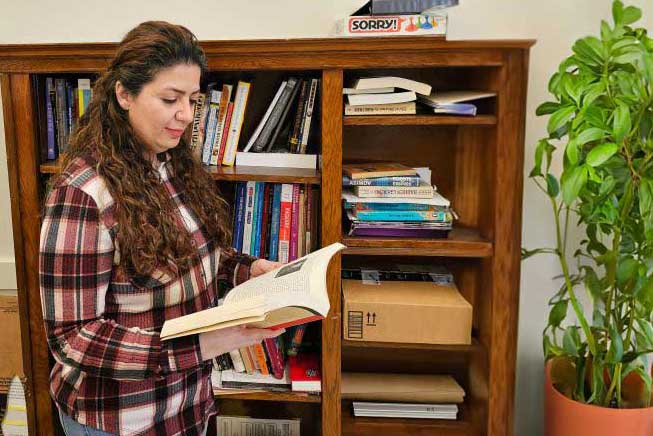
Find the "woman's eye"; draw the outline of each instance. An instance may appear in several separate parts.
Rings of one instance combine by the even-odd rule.
[[[174,104],[176,101],[176,99],[161,99],[165,102],[163,103],[170,104]]]

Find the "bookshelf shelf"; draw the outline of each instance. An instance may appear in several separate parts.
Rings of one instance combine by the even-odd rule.
[[[343,349],[384,349],[397,350],[408,349],[413,350],[436,351],[455,353],[473,353],[482,350],[482,347],[476,339],[472,339],[472,343],[463,345],[430,344],[408,343],[393,343],[379,342],[359,341],[343,340],[342,345]]]
[[[315,169],[287,168],[282,168],[247,166],[214,166],[206,167],[205,168],[212,176],[215,180],[224,181],[253,181],[283,183],[297,183],[314,184],[319,185],[321,182],[321,175],[319,171]]]
[[[360,126],[365,125],[370,126],[396,126],[400,125],[409,126],[450,125],[460,125],[491,126],[497,124],[497,118],[493,115],[480,115],[472,117],[468,116],[451,116],[429,115],[383,115],[381,116],[345,116],[343,122],[345,126]]]
[[[284,183],[300,183],[317,185],[321,184],[321,176],[320,171],[313,169],[289,168],[231,166],[205,166],[204,168],[210,173],[214,180],[221,181],[254,181]],[[40,165],[40,172],[43,174],[55,174],[59,167],[59,162],[50,160],[45,162]]]
[[[480,236],[477,230],[465,228],[454,228],[446,239],[416,239],[381,237],[377,238],[344,236],[341,242],[348,247],[344,254],[361,255],[398,255],[421,256],[468,257],[482,258],[492,256],[493,244]]]
[[[321,395],[315,395],[299,392],[275,392],[252,390],[236,390],[214,389],[214,394],[216,399],[225,400],[244,400],[265,401],[288,402],[311,403],[321,403]]]

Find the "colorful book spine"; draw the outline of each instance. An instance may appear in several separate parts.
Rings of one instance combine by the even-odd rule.
[[[271,211],[273,187],[273,183],[265,183],[263,198],[264,198],[262,216],[262,222],[260,234],[261,234],[259,247],[260,257],[267,259],[269,259],[269,237],[270,227]]]
[[[283,184],[282,186],[280,207],[279,238],[278,261],[286,264],[289,260],[290,249],[291,229],[292,206],[293,194],[293,184]]]
[[[242,252],[243,242],[243,232],[245,212],[246,207],[247,185],[244,181],[237,184],[235,216],[233,234],[233,246],[237,252]]]
[[[243,123],[247,106],[248,98],[250,92],[251,84],[246,82],[239,81],[237,87],[234,103],[233,115],[230,124],[229,131],[225,147],[225,151],[222,160],[222,165],[233,166],[234,164],[240,138]]]
[[[296,326],[295,325],[292,335],[291,341],[288,347],[287,354],[290,356],[297,355],[303,339],[306,330],[307,324],[301,324]]]
[[[353,188],[356,195],[361,198],[433,198],[434,190],[432,186],[426,185],[427,186],[411,187],[392,187],[370,186],[357,186]]]
[[[212,90],[209,99],[209,110],[207,116],[206,133],[204,139],[202,155],[202,163],[209,166],[211,159],[211,154],[217,127],[218,120],[217,116],[219,109],[221,96],[221,92],[216,90]]]
[[[254,182],[255,184],[253,204],[252,217],[251,242],[250,248],[248,254],[256,256],[256,252],[258,248],[258,241],[260,237],[260,234],[257,230],[259,220],[259,216],[260,200],[259,194],[261,187],[262,182]]]
[[[78,86],[77,90],[78,96],[78,117],[82,117],[84,114],[90,102],[92,95],[91,81],[87,78],[85,79],[81,78],[77,80]]]
[[[257,182],[257,189],[256,193],[257,197],[256,219],[255,221],[256,225],[255,230],[256,237],[254,247],[253,255],[257,257],[261,257],[261,250],[260,252],[261,244],[262,232],[261,230],[263,225],[264,219],[263,211],[265,198],[265,182]]]
[[[344,174],[341,182],[343,187],[356,186],[395,186],[416,187],[420,185],[420,176],[407,176],[385,177],[358,179],[353,180]]]
[[[253,347],[258,368],[263,375],[270,375],[270,371],[269,371],[265,353],[262,344],[255,344]]]
[[[233,88],[233,86],[225,83],[222,87],[221,95],[218,112],[217,113],[217,123],[210,158],[210,165],[218,165],[218,159],[220,152],[220,147],[222,143],[222,138],[225,131],[225,124],[229,105]]]
[[[45,92],[47,129],[47,159],[52,160],[56,159],[58,154],[57,151],[55,124],[55,119],[53,101],[51,97],[55,93],[54,86],[54,82],[52,78],[48,77],[46,80],[46,88]]]
[[[297,249],[297,258],[304,256],[306,254],[305,249],[306,223],[306,189],[305,185],[300,185],[299,190],[299,197],[298,220],[298,226]]]
[[[233,118],[233,114],[234,106],[233,101],[228,103],[227,113],[225,121],[224,128],[228,131],[231,126],[231,123]],[[216,165],[221,165],[225,151],[228,136],[227,134],[223,134],[221,142],[220,149]]]
[[[299,184],[293,184],[292,204],[291,219],[291,231],[290,235],[289,256],[288,262],[298,259],[298,244],[299,222],[300,190]]]
[[[312,251],[311,246],[312,248],[312,239],[313,222],[313,204],[312,204],[314,200],[313,195],[313,187],[309,186],[306,193],[307,197],[306,197],[305,220],[306,224],[305,241],[305,253],[308,254]]]
[[[353,203],[345,202],[344,206],[346,209],[367,210],[390,211],[423,211],[430,210],[434,207],[428,204],[408,203],[376,203],[372,202],[366,203]]]
[[[252,181],[249,181],[245,184],[247,185],[246,194],[246,205],[244,221],[243,236],[243,240],[242,253],[248,254],[250,253],[252,232],[253,212],[254,205],[255,191],[256,182]]]
[[[364,221],[428,221],[446,222],[451,221],[451,215],[449,212],[441,211],[379,211],[371,210],[367,211],[361,210],[357,210],[353,213],[357,220]]]
[[[272,371],[273,376],[278,379],[282,379],[284,374],[284,365],[283,356],[279,348],[277,343],[276,338],[266,338],[263,342],[265,349],[267,353]]]
[[[281,201],[282,184],[274,184],[274,190],[273,194],[271,219],[270,228],[270,237],[269,260],[274,261],[279,261],[279,235],[280,223]]]

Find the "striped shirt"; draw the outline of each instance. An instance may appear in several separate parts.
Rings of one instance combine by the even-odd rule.
[[[211,361],[202,359],[197,335],[161,342],[159,333],[164,321],[217,305],[219,286],[232,287],[248,279],[252,257],[237,254],[230,248],[221,249],[207,239],[193,212],[184,203],[184,193],[179,179],[174,177],[168,156],[158,167],[161,181],[179,211],[179,224],[189,231],[199,256],[188,270],[174,279],[159,269],[147,277],[130,276],[122,263],[116,236],[118,231],[113,200],[90,158],[75,159],[56,181],[46,201],[40,241],[40,287],[45,328],[50,349],[55,359],[50,378],[51,395],[60,410],[82,424],[120,435],[200,435],[210,415],[216,414],[210,378]]]

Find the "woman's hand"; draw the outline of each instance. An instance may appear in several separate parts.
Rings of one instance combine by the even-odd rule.
[[[251,277],[256,277],[263,274],[275,269],[283,265],[283,263],[271,261],[263,259],[258,259],[251,264],[250,273]]]
[[[249,328],[245,326],[237,326],[201,333],[199,335],[199,340],[201,353],[203,360],[208,360],[225,353],[243,347],[258,344],[266,338],[273,338],[283,333],[286,329],[276,329],[278,330],[255,328]]]

